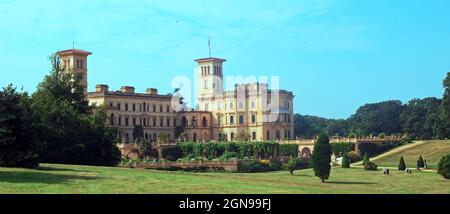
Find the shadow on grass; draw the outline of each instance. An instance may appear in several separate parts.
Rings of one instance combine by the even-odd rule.
[[[337,184],[343,184],[358,185],[371,185],[376,184],[378,183],[372,182],[365,182],[349,181],[327,181],[324,183]]]
[[[48,173],[36,171],[31,171],[27,172],[0,172],[0,182],[15,183],[33,183],[54,184],[63,183],[72,180],[95,180],[100,179],[100,177],[92,176],[71,175],[59,174]]]
[[[60,171],[77,172],[93,172],[91,171],[85,170],[81,170],[66,168],[59,168],[43,166],[39,166],[41,167],[36,168],[36,170],[41,171]]]

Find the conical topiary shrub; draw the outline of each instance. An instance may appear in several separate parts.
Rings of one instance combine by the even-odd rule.
[[[341,165],[342,168],[350,168],[350,164],[349,159],[346,152],[343,154]]]
[[[364,165],[368,162],[370,161],[369,157],[367,153],[365,153],[362,164]]]
[[[398,167],[398,170],[405,170],[406,169],[406,165],[403,157],[401,156]]]
[[[420,155],[417,161],[417,168],[419,169],[420,168],[424,168],[425,167],[424,162],[424,161],[421,155]]]

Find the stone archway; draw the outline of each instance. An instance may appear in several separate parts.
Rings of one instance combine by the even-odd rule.
[[[301,149],[300,156],[302,158],[310,158],[312,154],[311,149],[307,147],[305,147]]]

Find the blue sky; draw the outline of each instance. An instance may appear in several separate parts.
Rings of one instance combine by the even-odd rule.
[[[450,0],[332,0],[310,1],[301,0],[283,1],[232,1],[175,1],[34,1],[0,0],[0,75],[0,85],[13,84],[31,92],[35,91],[37,85],[49,70],[48,56],[54,51],[71,48],[73,39],[77,48],[93,52],[89,59],[89,91],[93,90],[97,83],[109,84],[116,91],[121,85],[134,85],[137,91],[143,92],[147,87],[156,87],[163,93],[173,92],[169,85],[175,75],[185,75],[193,79],[194,59],[208,56],[207,40],[211,35],[213,56],[227,58],[224,68],[225,75],[275,75],[280,77],[280,88],[295,92],[295,112],[333,118],[347,118],[362,104],[392,99],[398,99],[405,102],[413,98],[422,98],[431,96],[442,97],[442,80],[450,68]]]

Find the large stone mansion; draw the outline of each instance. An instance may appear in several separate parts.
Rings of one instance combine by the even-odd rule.
[[[269,90],[267,84],[258,83],[244,84],[237,84],[232,91],[223,91],[223,63],[227,60],[213,57],[194,60],[198,66],[198,108],[177,110],[173,106],[173,94],[164,95],[158,94],[158,90],[154,88],[147,89],[145,93],[138,93],[133,86],[124,86],[118,91],[110,91],[108,85],[98,84],[94,92],[87,92],[87,57],[93,53],[76,49],[70,49],[58,52],[61,62],[68,68],[81,73],[83,77],[82,81],[90,104],[96,106],[105,105],[108,117],[106,125],[119,128],[119,138],[122,143],[132,143],[135,139],[133,132],[135,126],[142,126],[144,131],[144,139],[151,141],[158,139],[162,134],[175,141],[175,129],[181,127],[183,131],[185,140],[197,142],[215,140],[234,141],[239,133],[245,133],[249,140],[254,141],[285,139],[290,139],[294,138],[293,117],[293,93],[285,90]]]

